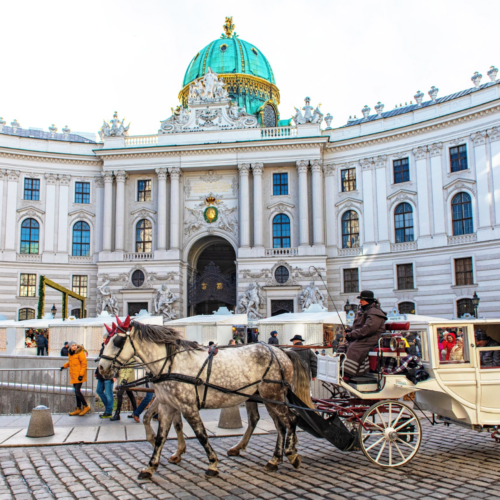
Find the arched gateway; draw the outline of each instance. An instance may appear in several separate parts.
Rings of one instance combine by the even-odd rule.
[[[211,314],[220,307],[226,307],[230,310],[234,310],[236,303],[236,254],[232,245],[222,237],[216,236],[207,236],[195,242],[189,252],[188,261],[189,268],[187,285],[188,291],[188,316],[200,314]]]

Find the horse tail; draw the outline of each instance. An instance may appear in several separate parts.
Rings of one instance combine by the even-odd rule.
[[[292,351],[288,350],[287,351],[283,351],[288,357],[292,363],[293,367],[293,371],[292,390],[299,399],[310,408],[314,408],[314,405],[311,399],[310,390],[310,375],[307,367],[298,354]]]

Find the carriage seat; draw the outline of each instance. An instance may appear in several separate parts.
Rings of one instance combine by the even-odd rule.
[[[376,375],[364,374],[366,375],[354,377],[349,380],[349,385],[355,389],[360,392],[374,392],[378,390],[378,381]]]

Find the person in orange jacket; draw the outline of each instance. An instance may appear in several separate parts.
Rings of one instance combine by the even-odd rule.
[[[87,359],[84,347],[73,342],[70,342],[69,348],[68,361],[61,369],[69,368],[70,378],[70,383],[73,385],[75,393],[77,408],[68,414],[71,416],[82,416],[89,412],[90,408],[85,399],[81,391],[82,384],[87,381]]]

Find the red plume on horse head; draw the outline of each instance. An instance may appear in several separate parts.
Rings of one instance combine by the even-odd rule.
[[[119,328],[124,332],[128,331],[128,329],[130,325],[131,320],[130,316],[127,316],[127,317],[122,323],[119,318],[115,315],[117,321],[118,327]]]
[[[106,324],[104,324],[105,327],[108,333],[109,334],[113,334],[111,333],[115,330],[112,328],[111,328]]]

